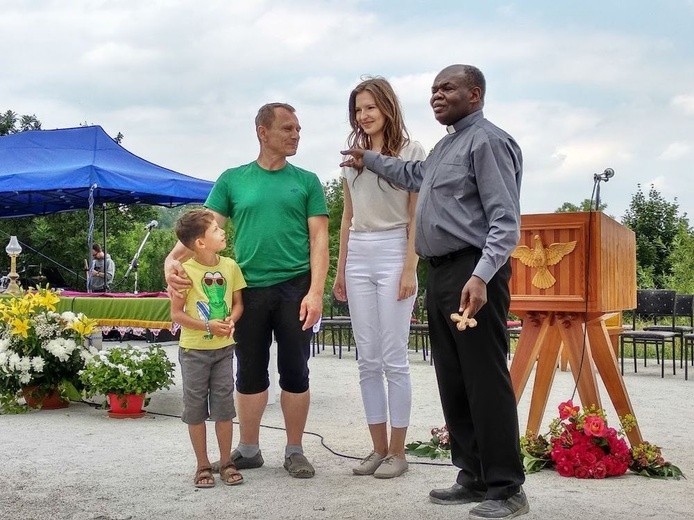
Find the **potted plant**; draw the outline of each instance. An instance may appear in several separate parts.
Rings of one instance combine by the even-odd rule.
[[[57,292],[49,288],[42,288],[36,291],[27,292],[20,296],[0,299],[0,407],[5,414],[26,411],[27,407],[49,409],[67,407],[70,399],[79,400],[80,379],[79,372],[96,350],[85,346],[85,340],[94,330],[96,322],[80,314],[70,312],[56,313],[55,308],[60,299]],[[22,396],[27,405],[21,404]]]
[[[168,358],[164,349],[159,344],[143,348],[128,344],[109,348],[94,355],[87,363],[80,376],[85,389],[84,394],[89,397],[99,394],[107,395],[110,411],[108,416],[118,418],[143,416],[142,406],[145,406],[146,395],[163,388],[169,388],[173,383],[174,364]]]

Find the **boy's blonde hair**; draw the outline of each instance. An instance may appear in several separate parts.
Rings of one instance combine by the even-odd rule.
[[[178,220],[175,227],[175,232],[178,239],[189,249],[194,249],[196,239],[204,237],[207,230],[215,220],[213,213],[207,209],[203,208],[191,210],[182,215]]]

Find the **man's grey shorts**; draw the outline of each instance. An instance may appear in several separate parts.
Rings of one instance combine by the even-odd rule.
[[[208,418],[214,421],[229,421],[236,417],[236,412],[233,399],[234,385],[232,362],[233,358],[233,346],[228,346],[221,349],[213,350],[202,350],[179,348],[178,356],[182,375],[183,397],[184,408],[181,418],[185,424],[201,424]]]

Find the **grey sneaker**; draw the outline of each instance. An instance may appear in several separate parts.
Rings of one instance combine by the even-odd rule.
[[[400,476],[408,470],[408,462],[404,459],[393,456],[389,456],[384,459],[380,465],[375,471],[373,475],[376,478],[384,479],[393,478]]]
[[[257,454],[252,457],[244,458],[236,448],[231,453],[231,461],[233,462],[237,469],[254,469],[263,466],[264,462],[261,451],[260,449]],[[219,473],[220,461],[216,461],[211,464],[213,473]]]
[[[353,474],[358,475],[373,475],[376,470],[381,464],[385,457],[383,457],[374,451],[372,451],[366,458],[362,459],[359,465],[353,468]]]
[[[511,519],[528,513],[530,509],[528,502],[523,490],[522,489],[517,493],[506,500],[486,500],[472,509],[469,514],[469,519]]]

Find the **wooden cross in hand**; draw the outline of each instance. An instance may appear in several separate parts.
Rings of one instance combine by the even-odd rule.
[[[457,312],[450,315],[451,320],[456,324],[456,328],[460,331],[464,331],[467,327],[473,328],[477,326],[477,320],[473,318],[468,318],[469,309],[467,307],[460,316]]]

